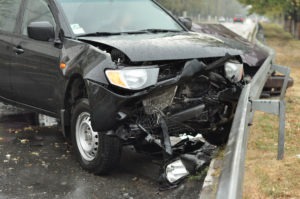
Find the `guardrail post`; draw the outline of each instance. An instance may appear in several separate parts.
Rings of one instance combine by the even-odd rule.
[[[286,91],[286,90],[290,76],[290,69],[286,67],[275,65],[274,64],[271,68],[278,72],[285,75],[285,79],[282,88],[280,98],[279,100],[252,100],[252,105],[251,109],[254,111],[260,111],[271,114],[277,115],[279,118],[279,124],[278,143],[278,150],[277,159],[281,161],[284,157],[285,137],[285,122],[286,116],[285,118],[286,110],[286,106],[284,98]]]
[[[285,138],[285,118],[286,108],[285,101],[281,100],[280,102],[279,111],[279,128],[278,145],[278,155],[277,159],[280,160],[282,160],[284,158],[284,154]]]
[[[282,100],[252,100],[251,103],[251,108],[253,112],[256,111],[261,111],[269,114],[273,114],[278,116],[279,118],[279,124],[278,143],[278,153],[277,158],[278,160],[282,160],[284,156],[284,152],[285,134],[285,102]]]
[[[273,65],[272,68],[280,73],[285,75],[285,79],[283,84],[280,97],[280,101],[279,120],[280,120],[279,127],[278,146],[278,155],[277,159],[280,160],[282,160],[284,156],[284,152],[285,134],[285,123],[286,115],[285,117],[286,110],[285,95],[288,84],[288,83],[290,76],[290,68],[276,65]]]

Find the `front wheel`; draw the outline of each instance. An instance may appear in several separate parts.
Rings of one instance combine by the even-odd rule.
[[[118,165],[120,159],[121,153],[121,140],[117,137],[108,136],[104,133],[95,132],[92,128],[91,123],[90,107],[88,99],[81,99],[76,105],[73,110],[72,115],[71,125],[72,139],[72,143],[74,147],[75,156],[76,156],[81,166],[86,170],[93,173],[98,174],[107,174],[114,168]]]

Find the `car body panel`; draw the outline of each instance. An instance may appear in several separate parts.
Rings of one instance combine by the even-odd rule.
[[[10,78],[11,69],[10,64],[11,66],[12,50],[12,46],[11,44],[12,38],[10,35],[3,33],[0,32],[0,72],[1,76],[0,81],[0,96],[6,98],[11,98],[12,96],[12,90]]]
[[[104,37],[80,37],[80,41],[90,41],[110,46],[119,50],[126,54],[132,62],[149,61],[183,60],[204,57],[208,58],[211,57],[221,57],[228,53],[231,55],[237,55],[242,54],[240,50],[231,46],[219,39],[207,34],[200,34],[188,32],[184,32],[182,33],[152,34],[127,35]]]
[[[80,74],[84,79],[88,79],[94,81],[104,84],[109,84],[104,74],[104,68],[116,68],[115,63],[111,60],[111,56],[107,52],[103,51],[98,48],[94,46],[77,40],[71,39],[65,39],[64,44],[64,48],[63,46],[62,53],[61,62],[65,63],[67,66],[63,71],[64,76],[68,79],[76,74]]]
[[[88,90],[91,109],[92,119],[92,125],[94,130],[102,132],[108,131],[117,128],[121,124],[122,120],[117,113],[122,112],[121,109],[126,110],[126,105],[131,111],[134,104],[138,102],[137,100],[141,96],[125,96],[119,95],[109,90],[103,86],[97,83],[91,81],[87,81],[88,85]],[[143,93],[148,95],[148,92]]]
[[[195,24],[194,22],[192,30],[196,32],[209,34],[223,40],[234,48],[236,48],[242,50],[243,52],[241,55],[243,62],[247,64],[251,67],[260,67],[265,60],[268,56],[268,52],[264,49],[263,49],[256,45],[258,44],[254,44],[250,42],[246,39],[228,29],[224,26],[220,24]]]
[[[58,102],[57,98],[59,85],[58,84],[58,78],[62,78],[62,73],[59,66],[60,49],[56,48],[52,42],[42,42],[20,36],[13,39],[13,45],[23,49],[25,53],[19,54],[14,54],[11,65],[12,73],[11,80],[15,95],[15,99],[21,103],[39,107],[39,108],[53,112],[57,112],[56,108],[58,107]]]

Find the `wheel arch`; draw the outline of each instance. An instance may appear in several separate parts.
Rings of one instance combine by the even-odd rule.
[[[63,125],[64,131],[64,135],[68,138],[70,138],[70,130],[71,120],[72,108],[80,98],[88,98],[87,90],[87,86],[82,75],[78,73],[76,73],[71,75],[65,89],[65,94],[64,98],[63,107],[64,112],[61,117],[63,117],[64,124]]]

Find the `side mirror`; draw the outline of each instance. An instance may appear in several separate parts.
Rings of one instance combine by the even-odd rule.
[[[179,21],[189,30],[193,29],[192,28],[192,19],[191,18],[179,17]]]
[[[32,22],[28,25],[27,30],[28,30],[28,34],[29,38],[31,38],[35,40],[42,41],[47,41],[54,40],[55,36],[54,26],[48,22],[47,21],[44,21],[40,22]]]

